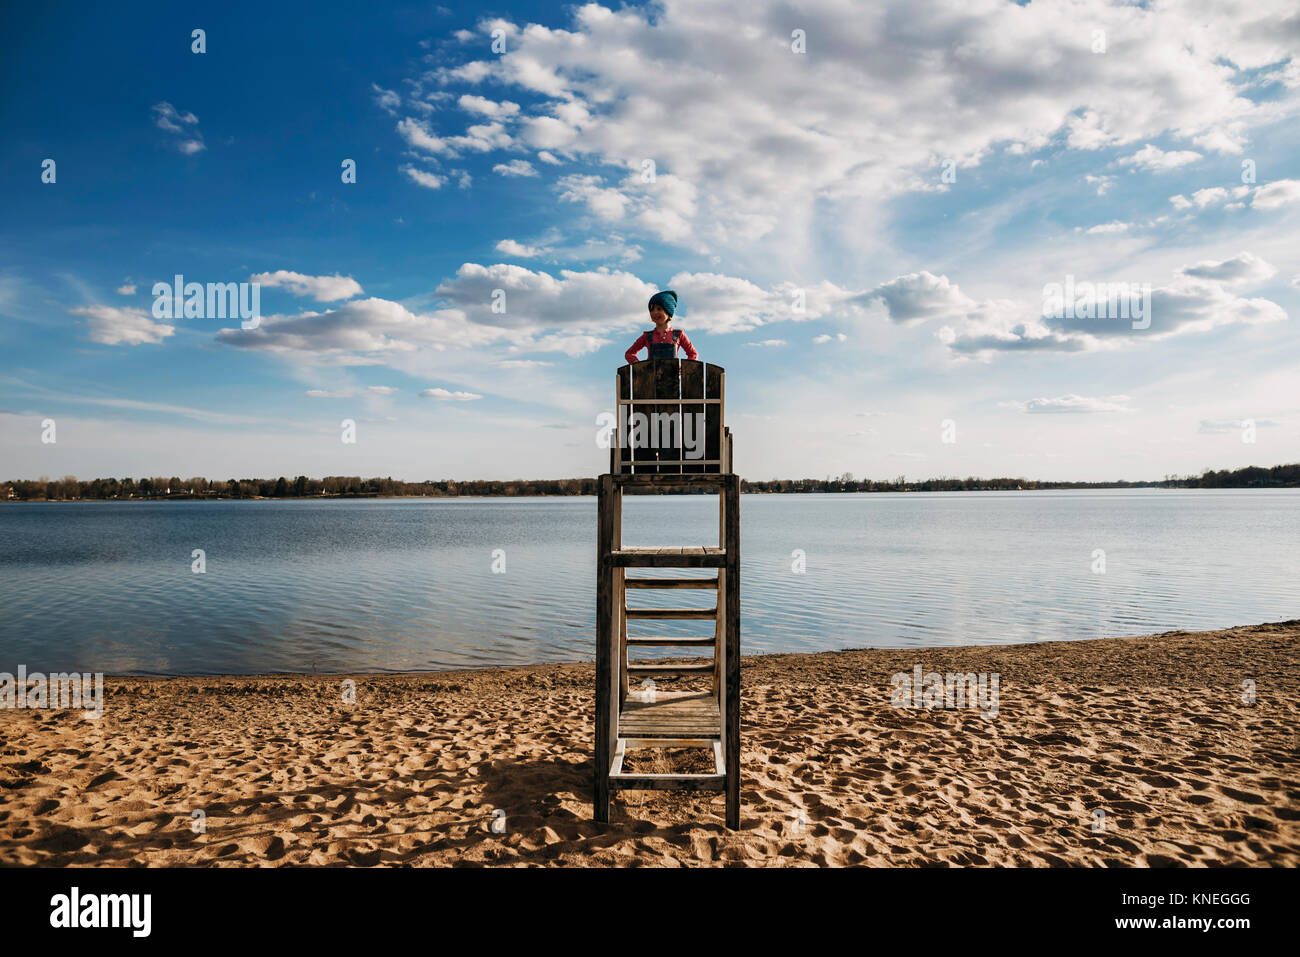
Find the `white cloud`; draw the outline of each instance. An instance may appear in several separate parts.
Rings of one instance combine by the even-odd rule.
[[[445,177],[408,165],[405,165],[399,168],[411,179],[420,186],[430,189],[438,189],[446,182]]]
[[[1113,185],[1115,177],[1106,175],[1097,175],[1085,174],[1085,180],[1088,184],[1097,186],[1096,193],[1099,196],[1104,196],[1110,189]]]
[[[1189,277],[1233,284],[1244,284],[1264,281],[1276,274],[1277,270],[1270,264],[1249,252],[1243,252],[1232,258],[1218,262],[1209,260],[1181,268],[1181,273]]]
[[[1241,131],[1241,124],[1233,124],[1231,129],[1215,129],[1209,130],[1197,136],[1193,140],[1194,144],[1212,152],[1238,154],[1244,150],[1245,138]]]
[[[601,178],[596,176],[575,174],[563,178],[556,184],[561,199],[568,202],[585,203],[589,211],[602,220],[612,221],[623,218],[629,200],[619,190],[603,186]]]
[[[441,388],[432,388],[421,391],[420,397],[437,400],[464,401],[470,401],[484,398],[481,395],[463,391],[451,391]]]
[[[938,318],[948,318],[966,315],[976,305],[971,299],[962,294],[956,285],[950,282],[946,276],[935,276],[926,270],[901,276],[880,285],[865,295],[864,299],[877,299],[882,302],[890,318],[897,322],[903,323]]]
[[[168,102],[164,101],[157,104],[151,108],[155,115],[155,124],[161,129],[175,133],[182,133],[185,126],[192,126],[198,124],[198,118],[191,112],[181,112]]]
[[[197,128],[198,118],[192,112],[181,112],[168,102],[164,101],[154,105],[151,109],[154,114],[155,126],[175,136],[171,141],[177,150],[189,156],[205,149],[201,134]]]
[[[959,328],[947,326],[939,330],[938,337],[954,354],[988,357],[997,352],[1048,351],[1077,352],[1121,348],[1227,325],[1250,325],[1287,320],[1287,313],[1278,304],[1263,298],[1240,298],[1226,288],[1228,282],[1193,276],[1180,270],[1169,284],[1150,289],[1150,298],[1143,305],[1145,318],[1109,316],[1109,309],[1098,309],[1108,315],[1074,318],[1046,318],[1027,315],[1028,310],[1007,302],[994,309],[987,305],[972,313]],[[1249,262],[1224,262],[1185,267],[1192,270],[1213,266],[1225,275],[1244,275],[1260,267]],[[1134,328],[1134,322],[1150,322],[1146,328]],[[1099,295],[1099,304],[1109,305],[1108,295],[1104,301]]]
[[[710,332],[740,332],[773,322],[814,320],[833,313],[842,318],[861,318],[867,311],[859,293],[826,282],[798,287],[788,281],[766,289],[748,280],[716,273],[680,273],[671,277],[667,285],[679,293],[679,310],[684,309],[688,312],[680,324],[688,323],[697,314]],[[803,312],[795,311],[802,298]]]
[[[629,273],[604,269],[588,272],[561,270],[558,278],[546,273],[511,264],[484,265],[464,263],[454,276],[443,280],[435,291],[472,322],[481,325],[537,331],[556,329],[597,333],[644,320],[648,299],[657,289]],[[504,291],[505,313],[493,312],[494,290]]]
[[[174,334],[175,326],[155,322],[145,310],[136,308],[122,308],[99,305],[69,309],[72,314],[87,316],[88,338],[92,341],[107,345],[135,345],[160,343],[166,338]]]
[[[401,96],[395,91],[387,90],[372,82],[371,86],[376,105],[390,115],[395,115],[401,104]]]
[[[849,337],[844,333],[839,333],[834,336],[827,334],[822,334],[815,337],[812,341],[816,344],[824,344],[833,341],[846,341]]]
[[[389,364],[416,353],[500,347],[508,358],[540,352],[559,352],[574,356],[590,353],[647,326],[646,302],[659,288],[627,272],[606,267],[588,271],[559,270],[558,276],[506,263],[487,265],[465,263],[434,290],[441,301],[433,311],[415,314],[401,304],[378,298],[351,300],[330,311],[264,317],[257,329],[225,329],[217,332],[217,341],[240,348],[309,356],[318,364],[350,365]],[[666,285],[680,292],[679,327],[716,333],[743,331],[773,322],[817,319],[833,312],[839,320],[864,315],[859,293],[823,283],[802,288],[804,310],[795,313],[796,289],[787,283],[766,290],[745,280],[717,274],[682,273],[671,277]],[[495,290],[503,290],[505,312],[493,312]],[[691,323],[692,310],[701,317],[698,325]]]
[[[679,292],[678,326],[685,329],[702,328],[714,333],[746,331],[771,322],[813,320],[833,312],[850,318],[865,311],[854,299],[861,295],[826,282],[802,287],[804,312],[794,312],[796,288],[788,282],[766,289],[744,279],[712,273],[677,273],[662,287],[652,285],[627,272],[606,267],[580,272],[561,268],[558,277],[512,264],[481,265],[465,262],[453,277],[444,280],[435,291],[473,323],[536,332],[555,329],[600,335],[644,327],[647,320],[647,301],[660,288],[671,288]],[[505,313],[492,312],[493,294],[496,289],[505,291]],[[698,325],[692,325],[692,316],[699,316]]]
[[[640,260],[642,252],[641,247],[626,245],[616,233],[605,232],[603,240],[591,236],[579,244],[567,245],[556,245],[551,241],[559,236],[558,231],[551,230],[551,238],[534,244],[522,243],[512,239],[503,239],[496,244],[495,249],[504,254],[520,258],[544,258],[552,262],[576,262],[587,263],[604,260],[616,260],[625,264]]]
[[[319,360],[345,365],[379,364],[389,362],[394,356],[417,353],[421,348],[443,352],[450,342],[465,348],[471,348],[509,337],[505,330],[494,330],[469,323],[459,310],[446,310],[420,315],[412,313],[401,304],[377,298],[346,302],[332,311],[265,317],[256,329],[231,328],[217,332],[217,341],[243,349],[315,355]]]
[[[1134,411],[1128,406],[1129,397],[1122,395],[1098,398],[1069,394],[1051,398],[1041,397],[1022,402],[1001,403],[1005,407],[1016,408],[1023,412],[1032,414],[1047,413],[1083,413],[1128,412]]]
[[[352,398],[358,394],[358,390],[349,388],[341,390],[330,390],[312,389],[305,392],[306,396],[314,398]],[[388,386],[367,386],[364,391],[377,395],[390,395],[400,391],[396,388]]]
[[[312,276],[286,270],[278,270],[274,272],[253,274],[249,280],[271,288],[282,287],[287,289],[296,296],[309,296],[320,302],[332,302],[350,298],[362,294],[364,290],[358,282],[352,278],[339,275],[323,276]]]
[[[1200,208],[1204,208],[1212,204],[1225,201],[1228,197],[1228,191],[1222,187],[1211,187],[1198,190],[1193,193],[1191,198],[1193,203]]]
[[[430,153],[447,156],[455,156],[454,150],[443,139],[431,133],[421,121],[408,117],[398,122],[397,130],[413,148]]]
[[[493,172],[509,177],[535,177],[539,175],[534,167],[527,160],[517,159],[507,164],[496,164],[493,168]]]
[[[1191,151],[1164,151],[1153,145],[1148,144],[1132,155],[1118,159],[1119,164],[1149,171],[1165,171],[1189,164],[1201,158],[1201,154]]]
[[[1197,431],[1201,434],[1215,434],[1238,433],[1247,426],[1247,420],[1230,420],[1224,421],[1200,420]],[[1257,428],[1266,428],[1279,427],[1280,423],[1272,420],[1262,419],[1260,420],[1249,420]]]
[[[1206,5],[1075,3],[1071,18],[1108,31],[1109,49],[1103,57],[1089,53],[1091,30],[1061,30],[1060,10],[1050,5],[957,0],[888,0],[866,7],[830,2],[800,7],[801,25],[815,41],[807,57],[789,53],[790,25],[783,7],[667,0],[651,10],[580,5],[564,28],[500,23],[511,38],[505,54],[427,71],[420,82],[521,91],[521,107],[504,118],[480,95],[461,100],[465,114],[510,122],[511,149],[521,144],[577,164],[596,179],[566,190],[607,222],[625,217],[634,198],[644,194],[645,207],[633,210],[632,225],[671,242],[747,248],[767,236],[789,247],[793,234],[810,226],[813,202],[882,202],[901,192],[932,189],[935,143],[966,169],[994,152],[1036,152],[1064,138],[1068,149],[1133,148],[1123,159],[1132,168],[1170,171],[1201,156],[1190,149],[1161,150],[1152,143],[1163,136],[1218,152],[1236,152],[1253,126],[1279,120],[1294,108],[1288,102],[1256,102],[1243,95],[1258,70],[1285,62],[1290,54],[1286,0]],[[672,200],[605,177],[610,169],[627,170],[645,157],[697,192],[691,211],[666,209]],[[502,135],[466,134],[483,144],[505,139]]]
[[[1258,187],[1253,196],[1251,204],[1253,208],[1262,209],[1273,209],[1291,203],[1300,202],[1300,180],[1292,179],[1285,179],[1272,182],[1266,185]]]
[[[747,346],[760,347],[782,347],[788,345],[787,340],[777,339],[768,339],[766,340],[758,341],[746,343]]]
[[[1195,206],[1200,209],[1226,202],[1230,198],[1242,199],[1252,192],[1252,188],[1248,186],[1240,186],[1230,190],[1224,187],[1210,187],[1197,190],[1193,193],[1190,200],[1181,194],[1169,198],[1177,210],[1185,210]],[[1227,205],[1227,209],[1241,208],[1242,203]]]
[[[511,239],[503,239],[496,244],[495,249],[503,254],[523,258],[533,258],[540,255],[542,251],[537,247],[522,244]]]
[[[128,296],[136,294],[137,288],[135,284],[131,283],[125,283],[116,289],[116,292],[120,295]]]
[[[560,165],[563,161],[554,156],[553,154],[546,150],[540,150],[537,155],[539,160],[551,165]]]
[[[479,96],[471,95],[462,95],[458,101],[458,105],[467,112],[476,113],[490,117],[502,119],[512,117],[518,114],[520,108],[518,104],[507,101],[498,103]]]
[[[1119,221],[1113,221],[1108,223],[1094,226],[1086,230],[1086,234],[1111,234],[1125,232],[1129,229],[1131,224]]]

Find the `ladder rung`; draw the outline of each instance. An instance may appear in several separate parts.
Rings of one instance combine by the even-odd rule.
[[[696,664],[668,664],[640,665],[629,663],[627,670],[629,677],[635,675],[661,675],[684,674],[711,673],[715,670],[715,664],[712,659],[704,663]]]
[[[718,582],[717,578],[699,578],[685,579],[663,578],[625,578],[624,587],[634,589],[682,588],[687,589],[713,589],[717,587]]]
[[[625,609],[626,617],[630,620],[653,619],[665,620],[670,619],[714,619],[718,616],[716,608],[697,609],[681,608],[663,608],[659,609]]]
[[[726,567],[729,559],[724,548],[717,546],[692,546],[688,547],[626,547],[612,550],[609,554],[609,561],[614,567],[653,568],[682,567],[711,568]]]
[[[693,647],[709,647],[715,645],[716,641],[715,636],[699,637],[648,636],[629,636],[626,643],[630,646],[670,646]]]

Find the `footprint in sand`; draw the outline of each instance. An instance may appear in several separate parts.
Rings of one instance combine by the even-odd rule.
[[[1262,804],[1266,803],[1266,799],[1261,795],[1251,792],[1242,791],[1223,785],[1218,785],[1217,790],[1229,797],[1240,802],[1250,804]]]

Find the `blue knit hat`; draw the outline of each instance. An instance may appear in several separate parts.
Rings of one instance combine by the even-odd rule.
[[[677,294],[671,290],[664,290],[657,293],[651,297],[648,304],[648,308],[651,309],[657,305],[661,306],[670,317],[674,316],[677,305]]]

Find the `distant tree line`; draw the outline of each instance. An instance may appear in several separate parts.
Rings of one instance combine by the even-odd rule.
[[[319,480],[300,475],[296,477],[212,480],[197,476],[187,479],[158,477],[134,479],[100,478],[82,482],[72,475],[55,481],[45,477],[32,481],[11,481],[4,484],[4,498],[13,501],[94,499],[116,500],[299,498],[426,496],[430,497],[479,496],[595,495],[597,479],[485,481],[441,481],[407,482],[388,477],[328,476]]]
[[[305,498],[418,496],[425,497],[595,495],[597,490],[597,478],[493,481],[486,480],[405,482],[391,477],[328,476],[320,480],[301,475],[294,478],[209,480],[201,477],[96,478],[85,482],[69,475],[59,479],[17,480],[5,482],[0,494],[7,501]],[[1300,487],[1300,463],[1264,468],[1253,466],[1230,471],[1205,470],[1201,475],[1167,476],[1161,481],[1066,482],[1008,478],[944,477],[912,481],[901,475],[892,480],[857,479],[849,472],[838,477],[741,481],[743,493],[876,492],[1022,490],[1156,487],[1167,488],[1213,488]],[[676,490],[687,494],[702,490]]]
[[[1300,487],[1300,463],[1263,468],[1253,466],[1230,471],[1205,470],[1201,475],[1167,475],[1159,481],[1133,481],[1119,480],[1099,482],[1030,480],[1022,477],[1012,478],[943,477],[909,481],[902,475],[892,480],[855,479],[852,473],[845,473],[838,477],[829,476],[823,479],[783,479],[767,481],[742,481],[742,491],[755,493],[957,491],[1127,488],[1155,487],[1162,488],[1236,488],[1259,487]]]

